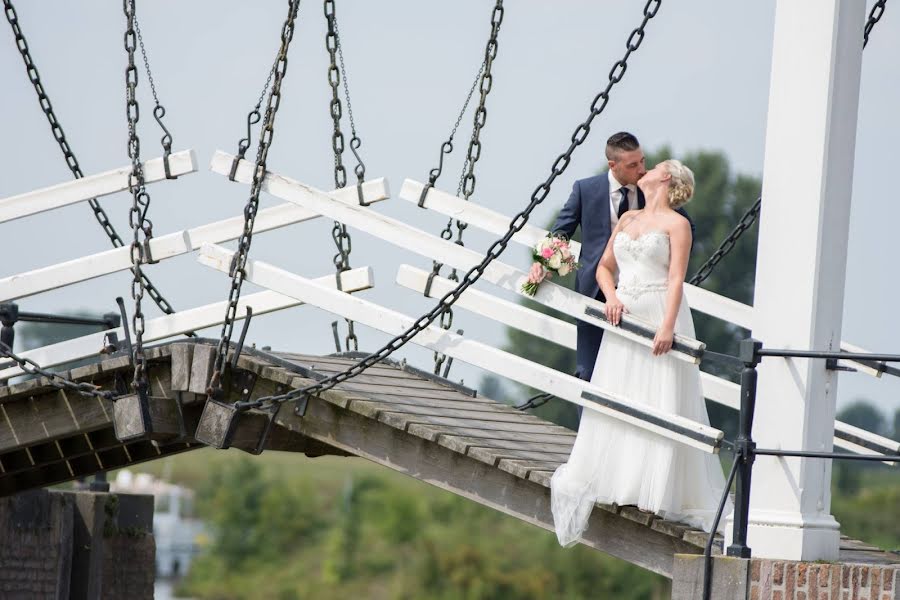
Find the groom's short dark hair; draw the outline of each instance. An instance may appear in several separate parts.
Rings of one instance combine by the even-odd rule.
[[[624,151],[631,151],[638,150],[640,146],[639,142],[635,136],[628,132],[618,132],[608,138],[606,148],[606,155],[607,159],[612,161],[617,160],[620,153]]]

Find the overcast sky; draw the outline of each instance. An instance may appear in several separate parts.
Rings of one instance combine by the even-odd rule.
[[[725,151],[736,172],[762,175],[775,2],[668,1],[664,3],[603,115],[546,202],[535,211],[532,222],[543,226],[564,202],[574,180],[593,174],[602,164],[603,141],[615,130],[632,130],[649,150],[668,143],[676,154],[703,149]],[[198,173],[149,187],[156,236],[240,214],[249,189],[207,171],[208,160],[217,148],[233,153],[277,48],[287,2],[181,1],[139,2],[138,11],[156,83],[178,149],[194,148],[200,164]],[[517,0],[506,3],[474,201],[511,216],[523,208],[585,114],[641,15],[643,1]],[[481,61],[493,3],[486,0],[338,0],[338,10],[354,109],[369,175],[388,177],[395,195],[405,177],[425,181]],[[900,206],[891,193],[898,135],[900,18],[889,6],[865,53],[856,153],[843,339],[873,351],[900,352],[896,306],[900,285],[892,258],[900,249]],[[86,175],[127,165],[124,99],[124,19],[119,2],[19,1],[18,13],[46,89]],[[331,189],[333,181],[322,3],[304,0],[301,7],[268,167],[322,189]],[[71,177],[50,133],[6,24],[1,24],[0,47],[0,198],[65,181]],[[85,203],[2,225],[3,255],[0,277],[105,250],[110,246]],[[254,237],[252,256],[312,278],[332,273],[331,221],[321,219]],[[432,304],[393,283],[402,262],[428,269],[431,262],[353,229],[352,266],[373,266],[377,286],[362,296],[415,317]],[[248,341],[281,349],[320,354],[334,351],[329,314],[309,306],[255,318]],[[149,274],[176,308],[194,307],[227,298],[228,280],[185,256],[150,267]],[[120,273],[19,301],[23,311],[115,310],[114,296],[129,296],[129,275]],[[864,395],[888,412],[900,406],[900,382],[842,374],[839,405]],[[447,220],[394,198],[376,209],[437,234]],[[160,156],[149,88],[142,71],[140,82],[142,158]],[[504,327],[458,310],[454,325],[473,338],[498,346],[505,342]],[[128,194],[102,200],[123,237],[127,237]],[[463,151],[455,152],[438,186],[455,192]],[[389,336],[360,326],[361,349],[376,350]],[[477,385],[483,372],[456,362],[450,377]],[[397,355],[429,369],[431,352],[406,347]],[[482,251],[493,240],[469,227],[466,244]],[[513,247],[502,260],[525,267],[526,251]],[[478,287],[510,298],[484,283]],[[217,338],[218,327],[202,333]],[[472,127],[468,114],[460,130]]]

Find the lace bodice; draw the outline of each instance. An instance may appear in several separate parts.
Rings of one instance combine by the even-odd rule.
[[[620,231],[614,241],[614,251],[619,270],[618,293],[636,297],[650,291],[666,291],[670,259],[669,235],[663,231],[648,231],[633,239],[626,231]]]

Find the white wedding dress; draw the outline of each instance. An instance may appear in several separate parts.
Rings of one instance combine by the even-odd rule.
[[[682,522],[709,532],[725,483],[718,457],[673,441],[586,408],[583,412],[576,440],[568,461],[557,469],[551,480],[551,506],[559,543],[564,546],[573,545],[583,533],[595,503],[634,505],[667,519]],[[608,331],[603,337],[591,381],[600,387],[628,399],[705,424],[709,423],[701,388],[698,367],[667,355],[653,356],[650,349]],[[617,294],[629,313],[656,326],[664,319],[670,253],[669,238],[665,232],[649,231],[633,240],[627,232],[620,232],[612,242],[620,273]],[[690,337],[696,336],[690,310],[683,296],[675,326],[675,333]],[[731,510],[730,504],[723,513],[722,524]]]

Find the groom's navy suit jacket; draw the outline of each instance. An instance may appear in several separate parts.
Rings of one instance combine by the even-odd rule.
[[[596,271],[612,232],[610,208],[610,186],[608,172],[600,175],[576,181],[569,199],[559,213],[552,231],[564,233],[571,239],[577,228],[581,226],[581,242],[580,267],[576,272],[576,291],[592,298],[605,301],[596,278]],[[578,320],[577,325],[577,376],[586,380],[590,380],[603,333],[603,329]],[[642,190],[637,189],[638,208],[644,208],[645,200]],[[678,212],[689,220],[693,235],[694,225],[685,211],[679,208]]]

